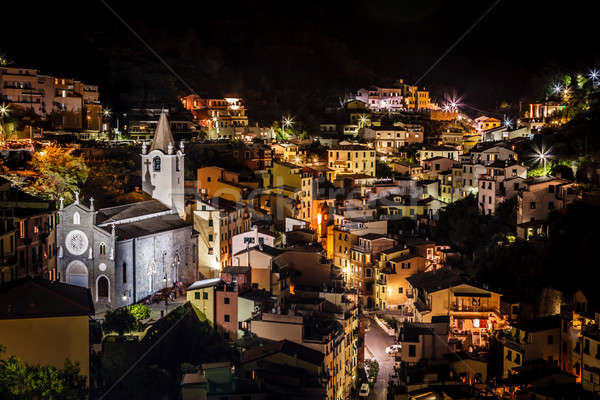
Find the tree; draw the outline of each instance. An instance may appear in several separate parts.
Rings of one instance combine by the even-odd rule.
[[[86,377],[79,374],[80,368],[78,363],[73,363],[67,359],[62,370],[53,366],[31,365],[27,364],[17,357],[12,356],[0,361],[0,399],[38,399],[71,400],[81,399],[87,397]],[[0,348],[0,354],[4,349]]]
[[[123,307],[115,310],[109,311],[106,314],[105,319],[103,325],[103,329],[106,333],[113,332],[117,332],[121,337],[126,332],[130,331],[135,328],[136,321],[135,317],[131,314],[128,308]]]
[[[379,177],[390,177],[394,174],[390,166],[385,162],[381,161],[378,158],[376,161],[376,176]]]
[[[129,306],[128,309],[130,313],[135,319],[137,321],[149,318],[150,316],[150,308],[143,304],[135,304]]]
[[[44,199],[58,201],[59,197],[63,197],[66,203],[71,203],[74,199],[73,193],[79,189],[87,179],[89,172],[88,168],[81,157],[74,156],[66,149],[56,145],[50,145],[34,153],[30,162],[30,168],[35,174],[33,180],[26,184],[22,188],[25,192]]]

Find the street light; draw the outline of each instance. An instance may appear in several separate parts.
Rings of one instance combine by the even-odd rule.
[[[294,123],[294,118],[288,115],[289,116],[283,116],[282,119],[282,132],[285,136],[285,128],[293,125]]]
[[[596,69],[592,69],[591,71],[590,69],[589,75],[588,75],[590,79],[594,82],[600,78],[600,71],[599,71]]]
[[[107,108],[103,110],[103,116],[107,118],[111,116],[111,110],[108,108]]]

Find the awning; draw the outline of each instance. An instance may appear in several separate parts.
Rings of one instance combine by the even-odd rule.
[[[487,298],[491,297],[491,294],[489,293],[484,293],[466,292],[456,292],[455,291],[454,296],[459,297],[482,297]]]

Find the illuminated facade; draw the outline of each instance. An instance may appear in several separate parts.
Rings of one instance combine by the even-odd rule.
[[[110,308],[134,303],[177,282],[190,283],[197,279],[196,256],[196,237],[193,233],[191,224],[183,220],[183,147],[174,155],[174,142],[168,127],[166,116],[162,114],[152,143],[148,152],[144,143],[142,150],[142,188],[154,199],[113,207],[96,209],[92,198],[87,205],[81,203],[77,192],[75,202],[65,207],[61,199],[57,232],[58,259],[57,263],[58,277],[62,282],[90,288],[96,306]]]
[[[248,126],[248,118],[246,115],[246,108],[243,99],[239,98],[203,98],[193,94],[182,98],[181,100],[185,109],[191,111],[194,116],[194,120],[206,128],[213,128],[217,130],[230,127],[244,127]]]

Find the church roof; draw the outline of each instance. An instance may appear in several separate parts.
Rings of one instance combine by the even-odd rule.
[[[0,285],[0,319],[35,318],[70,316],[85,316],[95,314],[90,289],[44,279],[27,277]]]
[[[112,207],[99,209],[96,218],[96,224],[109,224],[113,222],[117,222],[123,220],[168,211],[171,209],[158,200],[151,200],[138,202]]]
[[[149,150],[150,152],[154,150],[161,150],[164,154],[168,154],[168,150],[169,142],[175,149],[175,142],[172,135],[170,128],[169,122],[166,116],[166,112],[163,110],[159,118],[152,143]]]
[[[126,223],[115,224],[115,234],[119,240],[124,240],[151,235],[157,233],[173,230],[193,225],[180,218],[178,214],[167,214]],[[112,225],[106,225],[100,228],[110,233],[112,229]]]

